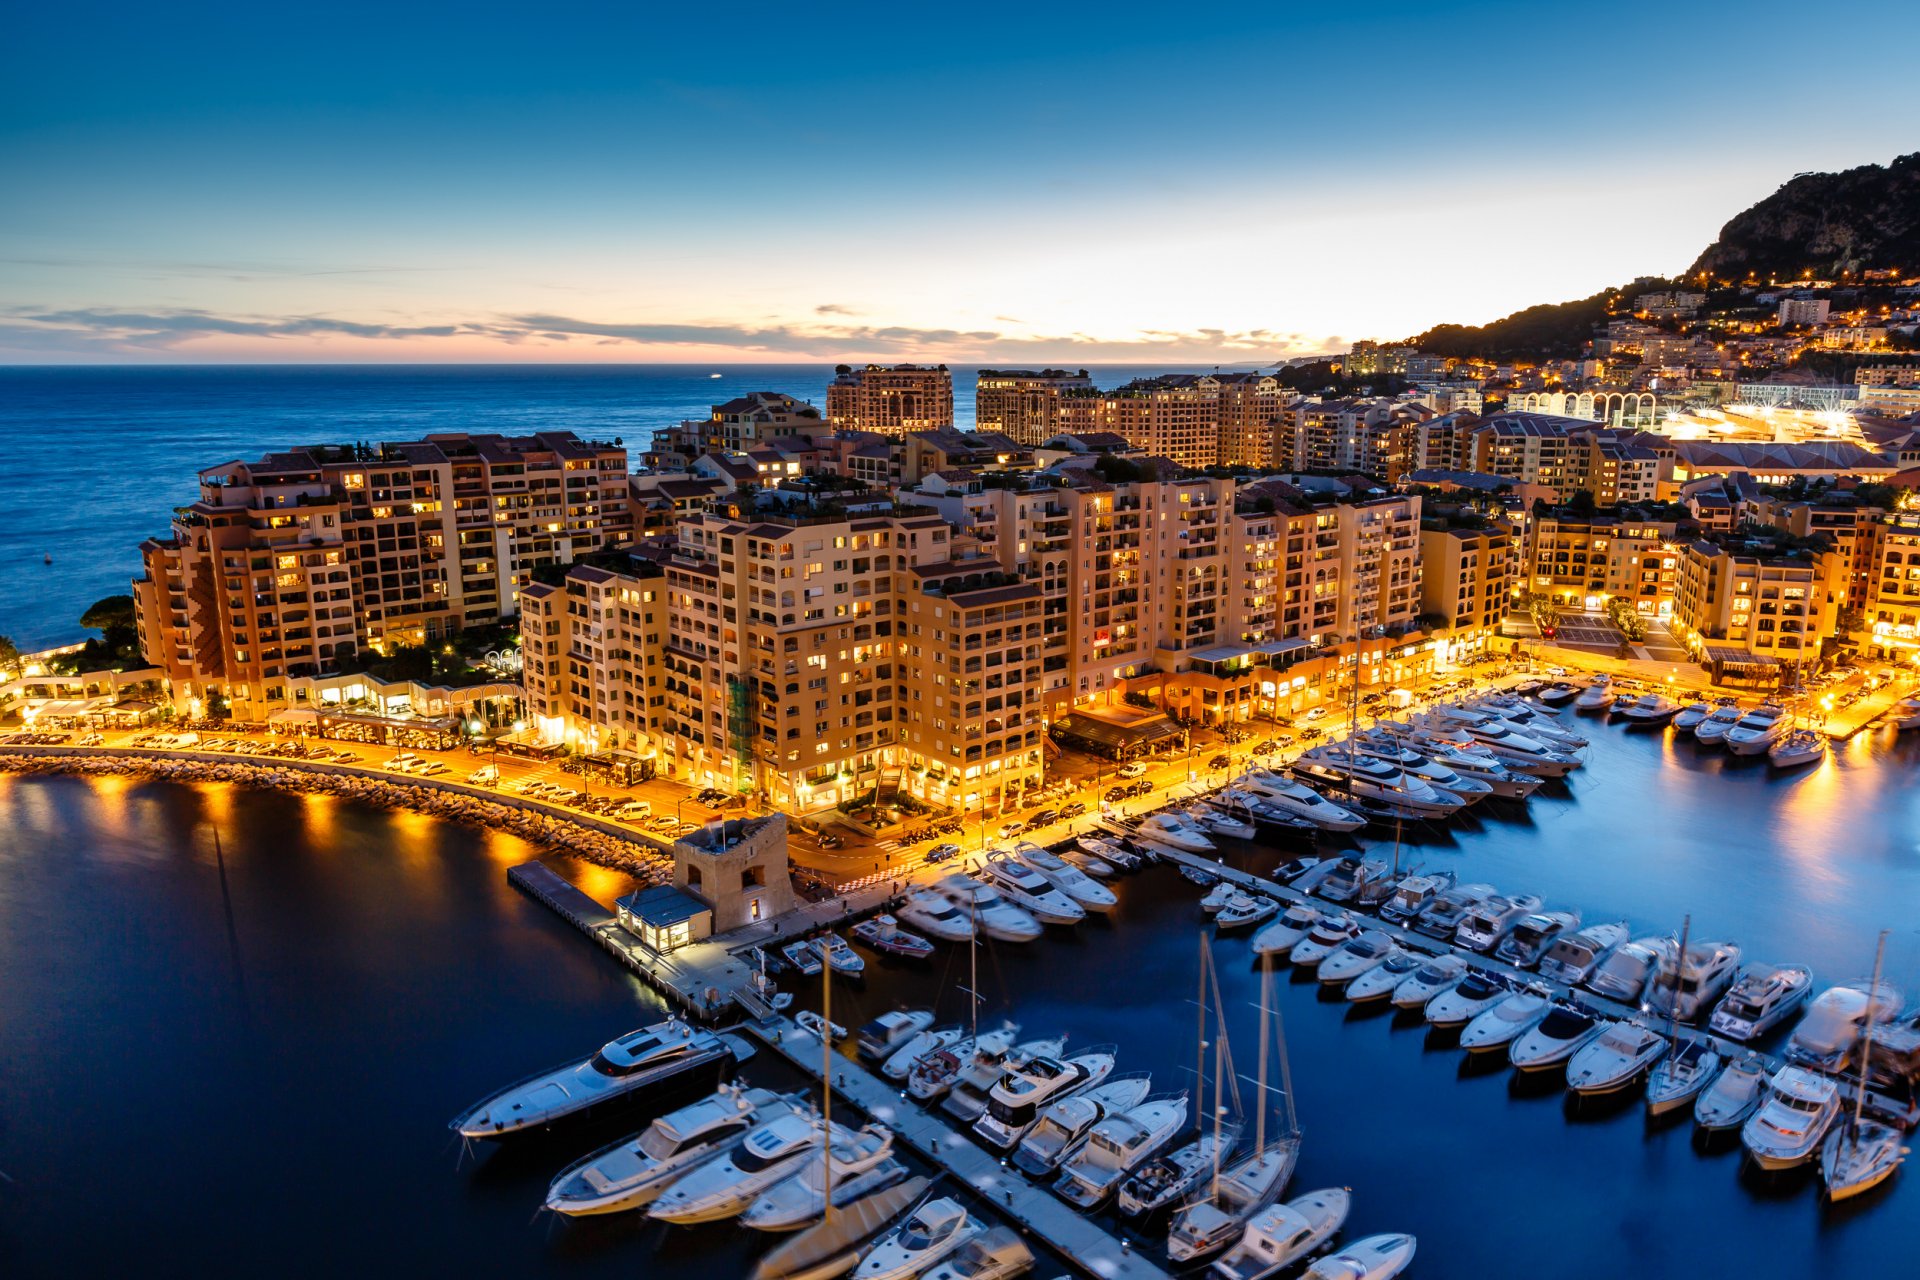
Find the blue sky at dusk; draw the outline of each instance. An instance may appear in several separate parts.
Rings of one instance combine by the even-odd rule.
[[[1799,171],[1885,161],[1920,144],[1906,89],[1807,65],[1797,55],[1826,46],[1913,48],[1920,18],[1914,4],[1262,5],[1208,7],[563,5],[108,5],[81,2],[13,8],[0,60],[0,362],[180,360],[767,360],[916,356],[985,362],[1155,360],[1251,364],[1452,320],[1475,321],[1686,265],[1725,220]]]

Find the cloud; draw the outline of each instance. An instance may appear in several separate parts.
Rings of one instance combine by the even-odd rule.
[[[854,315],[859,313],[839,304],[820,304],[813,309],[816,315]]]

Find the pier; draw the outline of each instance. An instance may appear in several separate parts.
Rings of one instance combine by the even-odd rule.
[[[965,1184],[991,1208],[1096,1280],[1169,1280],[1168,1273],[1062,1201],[1030,1183],[932,1113],[903,1100],[898,1090],[836,1052],[833,1056],[831,1086],[836,1094],[873,1120],[887,1125],[902,1141],[939,1170]],[[746,1023],[744,1028],[818,1083],[821,1078],[823,1050],[819,1039],[782,1015]]]

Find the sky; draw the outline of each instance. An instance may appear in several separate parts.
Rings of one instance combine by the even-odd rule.
[[[1454,321],[1472,323],[1686,266],[1726,220],[1800,171],[1879,163],[1920,147],[1920,119],[1847,69],[1856,53],[1916,46],[1920,5],[1900,3],[1408,3],[1169,6],[557,3],[62,3],[10,6],[0,50],[0,363],[945,360],[968,363],[1262,364]]]

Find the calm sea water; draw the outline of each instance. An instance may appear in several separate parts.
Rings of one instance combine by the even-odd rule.
[[[166,535],[172,508],[196,499],[196,472],[222,462],[300,444],[411,439],[430,432],[571,430],[587,439],[622,439],[631,449],[645,449],[654,429],[707,414],[710,404],[754,390],[778,390],[824,407],[831,364],[739,366],[425,366],[0,368],[0,602],[0,630],[27,650],[84,638],[76,619],[93,600],[128,589],[143,538]],[[974,367],[954,367],[957,425],[972,425]],[[1157,369],[1104,368],[1093,371],[1103,386]]]
[[[503,878],[528,850],[511,837],[333,802],[204,785],[0,778],[0,1037],[0,1273],[37,1277],[105,1272],[133,1258],[154,1275],[414,1273],[742,1276],[758,1241],[731,1229],[667,1230],[629,1215],[574,1225],[534,1217],[549,1176],[605,1133],[493,1149],[461,1163],[444,1121],[491,1087],[591,1047],[660,1013],[656,999]],[[1561,1093],[1514,1090],[1506,1073],[1464,1074],[1459,1052],[1388,1016],[1360,1016],[1282,974],[1277,983],[1306,1140],[1295,1192],[1336,1183],[1356,1194],[1350,1234],[1409,1229],[1421,1238],[1420,1276],[1743,1276],[1907,1274],[1913,1254],[1913,1169],[1862,1201],[1825,1209],[1807,1177],[1763,1184],[1740,1175],[1737,1150],[1697,1150],[1686,1126],[1649,1127],[1638,1100],[1575,1111]],[[1751,958],[1807,962],[1823,984],[1865,972],[1878,928],[1890,927],[1889,976],[1920,994],[1920,833],[1913,780],[1920,740],[1864,739],[1821,770],[1793,779],[1652,735],[1595,725],[1591,763],[1564,793],[1536,797],[1528,819],[1491,819],[1449,841],[1409,846],[1409,857],[1654,932],[1693,912],[1695,935],[1739,940]],[[1159,868],[1120,882],[1120,911],[1026,947],[984,947],[978,957],[986,1017],[1121,1048],[1122,1069],[1151,1069],[1158,1090],[1191,1082],[1198,890]],[[836,985],[834,1016],[850,1023],[905,1001],[962,1017],[968,954],[948,948],[928,967],[876,964],[864,985]],[[1216,944],[1239,1070],[1254,1073],[1258,982],[1244,939]],[[603,901],[624,889],[618,876],[562,865]],[[211,829],[221,832],[235,925],[229,941]],[[786,1087],[763,1053],[747,1074]]]

